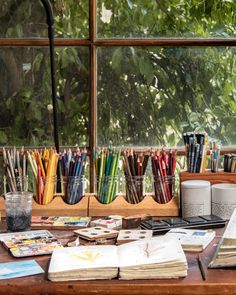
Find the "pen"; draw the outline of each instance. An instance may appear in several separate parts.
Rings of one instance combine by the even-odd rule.
[[[202,260],[201,259],[199,255],[197,258],[197,260],[199,269],[203,280],[206,280],[205,272],[203,266]]]

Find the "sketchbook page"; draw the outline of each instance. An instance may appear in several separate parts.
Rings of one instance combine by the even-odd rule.
[[[49,273],[71,271],[81,269],[90,269],[104,267],[104,268],[109,267],[118,267],[117,247],[112,245],[105,245],[103,246],[84,246],[65,248],[59,248],[54,250],[51,259],[49,269]]]
[[[235,208],[230,218],[230,220],[223,235],[223,238],[236,239],[236,210]]]
[[[205,247],[212,241],[215,236],[215,231],[209,230],[197,230],[177,228],[173,228],[175,229],[171,229],[167,234],[166,232],[166,236],[172,236],[178,239],[180,242],[182,246],[188,245],[189,246],[200,246]]]
[[[159,237],[155,237],[148,239],[141,240],[133,242],[118,246],[119,267],[125,267],[141,265],[159,263],[164,263],[172,261],[181,261],[186,262],[186,257],[181,246],[180,242],[176,239],[172,237],[161,236]]]

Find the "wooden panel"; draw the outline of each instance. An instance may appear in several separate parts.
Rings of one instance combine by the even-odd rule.
[[[230,173],[222,171],[217,172],[215,173],[208,171],[207,171],[203,173],[197,173],[181,172],[180,175],[180,182],[182,182],[188,180],[206,180],[210,182],[211,184],[222,183],[236,183],[236,173]]]
[[[178,216],[179,212],[178,205],[178,198],[174,197],[169,203],[165,204],[160,204],[155,201],[152,196],[146,196],[140,203],[136,204],[131,204],[126,201],[124,197],[120,195],[116,197],[116,198],[112,203],[108,204],[103,204],[99,202],[95,196],[90,196],[89,201],[89,208],[88,212],[89,216],[105,216],[109,215],[116,214],[124,216],[128,216],[138,214],[149,214],[153,216]]]
[[[64,202],[62,196],[56,196],[52,201],[52,202],[46,205],[40,205],[35,202],[35,200],[33,200],[32,207],[32,215],[35,216],[87,216],[88,212],[88,205],[89,195],[85,195],[80,202],[74,205],[70,205]],[[3,197],[0,197],[0,211],[2,216],[5,216],[5,201]]]

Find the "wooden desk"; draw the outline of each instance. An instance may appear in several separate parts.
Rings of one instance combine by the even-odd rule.
[[[121,281],[117,279],[112,280],[82,281],[60,282],[50,282],[47,278],[47,272],[50,256],[38,256],[35,259],[45,271],[45,274],[0,281],[0,294],[10,295],[13,294],[59,294],[101,294],[106,295],[119,294],[162,294],[160,295],[169,294],[182,295],[191,294],[202,295],[200,294],[229,295],[236,295],[236,270],[229,269],[227,270],[217,269],[206,270],[206,281],[203,281],[196,260],[197,254],[187,254],[189,270],[186,278],[167,280],[143,280]],[[208,265],[219,237],[218,236],[211,244],[201,255],[203,262]],[[19,259],[13,258],[1,245],[0,250],[0,262],[19,261]],[[61,231],[53,231],[56,235],[66,233]],[[218,229],[217,235],[222,235],[223,229]]]

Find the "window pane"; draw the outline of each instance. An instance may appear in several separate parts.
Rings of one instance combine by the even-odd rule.
[[[221,140],[224,145],[236,144],[236,95],[235,48],[214,47],[210,48],[202,47],[177,48],[167,47],[162,48],[152,47],[148,48],[130,47],[114,47],[110,48],[100,47],[98,51],[98,145],[112,144],[117,145],[165,145],[183,145],[182,132],[204,129],[212,137]]]
[[[0,37],[7,38],[47,37],[47,28],[45,12],[40,0],[36,1],[26,0],[5,0],[0,6]],[[75,1],[73,0],[58,0],[53,2],[53,9],[55,21],[55,36],[63,38],[83,38],[88,37],[88,0]]]
[[[209,1],[195,0],[147,0],[143,1],[137,0],[115,0],[111,1],[105,0],[97,0],[98,6],[97,12],[98,16],[98,37],[102,38],[111,37],[117,38],[130,37],[170,37],[235,37],[236,13],[235,15],[236,1],[223,1],[213,0]]]
[[[49,52],[48,48],[2,48],[0,50],[0,145],[31,145],[35,146],[54,145],[53,134],[53,113],[49,106],[52,102]],[[88,141],[88,107],[89,103],[88,72],[88,48],[60,48],[56,50],[56,69],[57,67],[56,79],[58,103],[58,110],[60,145],[85,145]]]
[[[78,144],[80,146],[86,146],[89,142],[88,138],[89,122],[89,98],[90,94],[89,87],[89,48],[85,47],[79,47],[75,48],[72,47],[68,48],[57,48],[57,57],[59,70],[57,79],[58,87],[58,95],[60,95],[59,106],[61,106],[59,115],[60,129],[60,145],[71,146]]]

